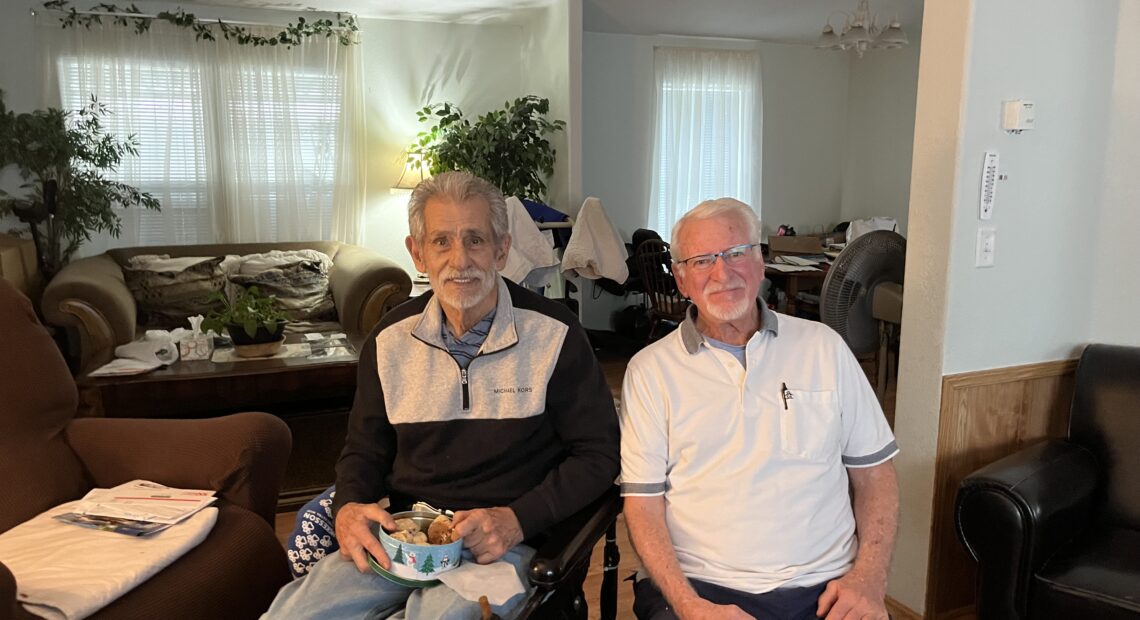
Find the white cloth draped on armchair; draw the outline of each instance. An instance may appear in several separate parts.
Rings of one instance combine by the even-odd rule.
[[[54,15],[38,17],[40,38],[48,43],[49,68],[57,78],[62,107],[77,110],[95,96],[113,112],[104,125],[118,136],[135,135],[139,142],[139,157],[127,157],[114,176],[156,196],[162,204],[161,213],[132,208],[121,211],[123,230],[120,239],[96,239],[82,248],[85,255],[117,246],[314,240],[329,239],[358,244],[364,199],[364,111],[360,45],[342,46],[336,38],[310,37],[296,47],[240,45],[229,41],[195,41],[193,32],[155,20],[147,33],[136,34],[132,28],[107,24],[61,29]],[[278,27],[250,27],[264,36],[279,31]]]

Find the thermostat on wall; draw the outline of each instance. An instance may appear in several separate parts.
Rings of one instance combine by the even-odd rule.
[[[1021,100],[1003,101],[1002,129],[1006,131],[1019,133],[1024,130],[1033,129],[1035,116],[1034,103],[1030,101]]]

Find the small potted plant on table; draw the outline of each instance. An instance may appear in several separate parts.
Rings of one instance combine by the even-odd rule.
[[[220,304],[221,310],[211,310],[202,324],[203,331],[211,329],[220,334],[224,327],[234,342],[235,354],[241,357],[266,357],[276,354],[281,348],[285,337],[284,330],[287,317],[277,304],[275,297],[263,294],[254,285],[239,291],[231,302],[222,292],[214,292],[210,298],[211,304]]]

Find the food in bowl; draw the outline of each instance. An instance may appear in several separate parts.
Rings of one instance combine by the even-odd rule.
[[[377,525],[378,537],[391,562],[389,570],[377,569],[380,574],[390,578],[394,577],[408,582],[419,583],[434,581],[441,573],[451,570],[460,564],[462,551],[462,539],[454,537],[449,516],[430,512],[409,511],[392,514],[396,522],[396,529],[390,533]]]

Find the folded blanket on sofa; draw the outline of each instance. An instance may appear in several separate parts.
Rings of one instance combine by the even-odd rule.
[[[74,511],[77,501],[57,506],[15,527],[0,535],[0,559],[14,575],[18,589],[17,598],[30,613],[49,619],[77,620],[91,615],[157,573],[203,541],[214,526],[218,512],[216,508],[206,508],[181,523],[159,533],[146,537],[136,537],[70,525],[53,519],[55,515]]]

